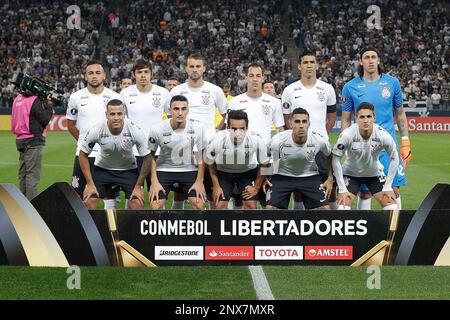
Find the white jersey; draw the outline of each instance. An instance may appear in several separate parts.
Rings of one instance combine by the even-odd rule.
[[[125,119],[123,130],[120,134],[116,135],[112,134],[109,129],[106,121],[98,124],[89,130],[83,141],[81,150],[89,155],[93,149],[94,145],[98,143],[100,148],[99,152],[95,160],[95,165],[102,168],[110,170],[127,170],[137,168],[136,159],[132,150],[134,144],[137,148],[140,156],[147,156],[150,152],[147,143],[147,139],[143,131],[129,119]]]
[[[168,119],[157,125],[151,128],[148,141],[150,150],[154,152],[160,147],[160,153],[157,159],[157,171],[174,172],[180,172],[197,171],[197,158],[201,152],[207,145],[207,140],[206,133],[203,126],[198,121],[188,120],[185,129],[181,131],[174,131],[170,123],[171,119]]]
[[[124,89],[120,92],[126,104],[128,113],[128,118],[130,119],[144,131],[147,138],[151,127],[160,123],[163,121],[163,112],[168,113],[170,104],[171,96],[168,90],[152,83],[152,89],[147,93],[142,93],[137,89],[136,85],[132,85]],[[139,155],[135,146],[133,149],[135,156]]]
[[[256,98],[252,98],[247,95],[247,93],[245,93],[232,98],[227,109],[232,110],[242,110],[246,112],[249,120],[248,129],[249,131],[253,131],[261,135],[266,144],[270,143],[272,127],[272,121],[276,128],[284,126],[284,121],[280,100],[262,92],[262,97]]]
[[[356,123],[342,131],[337,142],[332,151],[334,155],[341,157],[345,154],[347,154],[346,160],[342,166],[342,170],[344,175],[356,177],[373,177],[384,176],[383,165],[379,162],[378,157],[382,149],[385,149],[391,158],[398,157],[397,152],[396,145],[391,135],[384,129],[378,125],[374,124],[372,136],[366,141],[360,135],[358,124]]]
[[[77,143],[76,155],[78,156],[87,131],[97,124],[106,120],[105,112],[107,104],[109,100],[116,99],[123,101],[122,96],[109,88],[105,88],[101,94],[91,94],[86,87],[73,93],[70,96],[66,113],[66,119],[76,121],[76,126],[79,131],[79,137]],[[98,146],[96,146],[90,156],[95,156],[98,150]]]
[[[227,100],[221,88],[205,80],[203,86],[199,88],[190,88],[186,82],[173,88],[170,92],[171,96],[182,95],[186,97],[188,101],[189,110],[188,119],[198,120],[204,127],[208,136],[208,141],[211,140],[215,133],[215,118],[216,106],[219,110],[220,114],[225,114],[227,109]]]
[[[244,139],[241,144],[237,145],[232,142],[229,130],[224,130],[217,133],[206,149],[205,159],[208,164],[216,163],[217,169],[219,171],[230,173],[242,173],[256,168],[258,164],[268,164],[270,159],[267,154],[267,148],[261,136],[257,133],[248,131]]]
[[[291,114],[293,110],[300,107],[308,111],[310,119],[310,129],[328,138],[326,127],[327,107],[336,104],[336,95],[333,87],[329,84],[321,80],[317,79],[316,84],[311,88],[304,87],[300,79],[285,88],[282,94],[282,98],[283,114]]]
[[[277,134],[272,138],[269,149],[273,159],[274,170],[274,174],[293,177],[306,177],[320,174],[315,160],[316,155],[321,151],[328,157],[331,153],[331,147],[327,138],[309,129],[307,141],[303,145],[299,145],[294,142],[292,136],[292,130],[287,130]]]

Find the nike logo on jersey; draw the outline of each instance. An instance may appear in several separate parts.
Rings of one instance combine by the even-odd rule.
[[[293,98],[297,99],[302,97],[301,96],[296,96]]]
[[[169,142],[163,142],[164,145],[171,143]]]
[[[318,200],[322,203],[327,199],[322,199],[324,200]]]
[[[87,104],[86,102],[85,104],[81,104],[81,106],[86,106]]]
[[[360,94],[358,94],[357,97],[359,98],[363,96],[364,95],[366,94],[364,93]]]
[[[132,104],[136,102],[137,101],[131,101],[128,103]]]

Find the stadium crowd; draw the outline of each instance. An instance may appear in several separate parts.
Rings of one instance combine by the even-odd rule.
[[[359,5],[357,1],[348,1],[338,2],[309,0],[310,6],[292,0],[287,11],[289,16],[291,36],[298,47],[306,47],[315,51],[317,56],[322,62],[320,70],[322,80],[334,84],[339,91],[343,85],[357,74],[358,62],[357,54],[364,44],[370,44],[379,50],[385,71],[400,79],[404,94],[404,98],[413,108],[416,101],[425,101],[429,110],[450,110],[449,100],[450,58],[450,27],[448,23],[448,15],[443,1],[420,0],[404,2],[394,1],[377,1],[381,13],[380,28],[369,29],[361,17],[370,17],[371,13],[365,12],[371,3]],[[330,25],[337,27],[330,29]]]
[[[164,86],[170,77],[185,81],[184,64],[188,53],[198,49],[207,59],[208,69],[205,75],[208,80],[219,85],[230,84],[232,95],[240,94],[245,87],[244,66],[255,61],[265,65],[268,70],[266,76],[274,82],[278,94],[292,80],[292,68],[296,68],[296,62],[286,59],[287,46],[281,41],[284,23],[290,26],[290,35],[300,49],[309,48],[314,50],[321,64],[319,72],[321,79],[333,85],[339,94],[344,84],[356,74],[358,63],[357,51],[365,44],[371,44],[380,51],[384,69],[401,80],[405,100],[413,107],[420,102],[432,110],[450,110],[449,97],[449,48],[450,32],[445,7],[442,2],[430,0],[417,0],[410,2],[380,1],[382,30],[368,29],[361,17],[370,17],[366,11],[369,4],[359,5],[354,1],[336,2],[330,1],[251,1],[243,2],[232,0],[217,2],[175,0],[171,1],[145,0],[129,2],[116,11],[110,11],[106,20],[110,25],[106,29],[114,40],[103,47],[100,53],[99,40],[103,34],[100,28],[105,16],[103,3],[91,0],[79,2],[81,13],[81,30],[68,30],[66,25],[69,15],[66,10],[69,5],[59,1],[51,3],[40,0],[29,0],[26,10],[17,0],[7,0],[1,7],[0,63],[1,87],[0,107],[10,107],[14,93],[10,81],[15,69],[28,67],[27,71],[64,89],[66,101],[72,92],[84,86],[82,68],[92,55],[103,57],[107,62],[111,89],[118,89],[118,80],[129,76],[134,61],[140,57],[155,61],[155,81]]]

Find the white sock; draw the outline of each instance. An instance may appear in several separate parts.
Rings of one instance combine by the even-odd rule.
[[[335,201],[331,202],[329,202],[329,205],[332,210],[338,210],[339,208]],[[346,210],[350,210],[350,206],[349,209]]]
[[[399,198],[396,198],[397,209],[399,210],[403,209],[402,208],[401,196],[397,197]]]
[[[301,202],[293,201],[293,210],[305,210],[305,207],[303,202]]]
[[[184,200],[180,201],[175,201],[175,199],[172,203],[171,209],[174,210],[183,210],[184,208]]]
[[[351,207],[349,206],[343,205],[339,205],[337,209],[340,210],[351,210]]]
[[[367,199],[361,199],[358,197],[357,205],[357,209],[360,210],[371,210],[371,198]]]
[[[211,210],[214,209],[213,203],[211,201],[207,200],[205,201],[207,202],[205,202],[207,210]]]
[[[395,204],[388,205],[384,207],[383,206],[383,210],[393,210],[397,209],[397,204],[393,203]]]
[[[232,199],[230,199],[227,206],[227,209],[232,210],[235,208],[234,205],[234,200]]]
[[[104,209],[115,209],[116,207],[116,203],[117,205],[116,199],[106,199],[102,200],[104,201]]]

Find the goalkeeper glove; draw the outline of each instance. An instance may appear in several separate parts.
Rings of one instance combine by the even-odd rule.
[[[402,137],[401,144],[400,156],[402,160],[402,164],[405,169],[407,162],[408,164],[410,160],[411,162],[412,157],[411,153],[410,142],[408,137]]]

